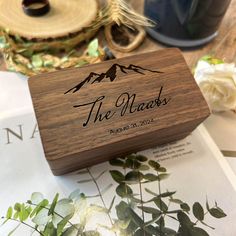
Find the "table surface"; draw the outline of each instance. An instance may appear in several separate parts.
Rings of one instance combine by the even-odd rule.
[[[193,49],[189,49],[183,50],[183,54],[188,65],[192,68],[196,63],[199,58],[209,53],[214,55],[217,57],[225,59],[228,62],[236,62],[236,0],[232,0],[229,8],[218,31],[218,36],[211,42],[204,46]],[[122,57],[135,54],[157,50],[162,49],[167,47],[155,41],[148,36],[147,36],[145,40],[141,46],[136,50],[130,53],[122,53],[113,51],[116,57]],[[140,12],[142,12],[144,0],[131,0],[132,6]],[[0,70],[6,70],[3,59],[0,55]],[[104,39],[101,32],[100,34],[101,41],[105,44]]]

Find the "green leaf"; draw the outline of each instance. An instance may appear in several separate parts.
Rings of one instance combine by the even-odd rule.
[[[56,228],[53,226],[52,222],[48,222],[45,227],[43,232],[43,236],[60,236],[58,235],[57,234]]]
[[[160,167],[156,170],[159,172],[166,172],[167,171],[166,168],[162,167]]]
[[[227,216],[221,208],[217,207],[209,209],[209,212],[213,217],[218,218],[222,218]]]
[[[166,205],[164,201],[161,200],[161,198],[157,197],[153,199],[156,206],[162,211],[166,212],[168,210],[168,206]]]
[[[158,180],[161,181],[168,178],[169,176],[169,174],[159,174],[158,176]]]
[[[45,199],[39,203],[34,209],[31,213],[30,216],[31,219],[34,215],[38,214],[38,212],[39,212],[44,208],[47,206],[48,206],[49,203],[47,199]]]
[[[48,214],[49,215],[53,214],[58,200],[59,196],[59,194],[57,193],[54,198],[50,208]]]
[[[137,169],[141,171],[146,171],[150,169],[151,168],[147,165],[141,164],[141,166]]]
[[[124,166],[124,162],[122,160],[118,159],[113,159],[109,161],[110,165],[115,166],[123,167]]]
[[[31,202],[34,204],[39,204],[41,201],[42,203],[42,201],[44,198],[43,194],[38,192],[36,192],[32,194],[31,197]]]
[[[160,169],[160,164],[157,162],[153,160],[149,160],[148,163],[148,164],[156,170],[158,170],[159,167]]]
[[[125,179],[124,175],[119,171],[115,170],[111,170],[113,171],[110,171],[110,173],[114,181],[116,181],[118,183],[122,183]]]
[[[172,196],[173,195],[177,192],[175,191],[171,192],[167,191],[168,192],[165,192],[159,195],[159,197],[163,198]]]
[[[204,219],[204,210],[200,203],[199,202],[195,202],[193,205],[193,213],[197,220],[198,219],[199,221],[203,221]]]
[[[21,204],[19,203],[15,203],[14,208],[15,211],[20,212],[21,210]]]
[[[142,177],[145,177],[143,178],[149,181],[154,181],[158,180],[158,176],[150,173],[146,174]]]
[[[136,159],[141,162],[145,162],[149,159],[148,158],[142,155],[136,155]]]
[[[76,236],[81,235],[82,231],[81,226],[78,224],[76,224],[76,225],[68,227],[65,231],[66,232],[63,232],[62,236]]]
[[[119,184],[116,189],[116,193],[121,197],[123,198],[126,197],[130,196],[133,192],[132,190],[127,184],[123,183],[121,184]]]
[[[38,213],[32,220],[32,222],[36,224],[37,225],[42,226],[40,225],[45,226],[46,226],[46,225],[51,218],[48,214],[48,210],[46,209],[41,209]]]
[[[152,207],[148,207],[142,206],[144,207],[139,206],[137,207],[147,213],[152,214],[159,215],[162,213],[157,209]]]
[[[9,207],[7,211],[6,218],[9,219],[12,217],[13,212],[13,208],[11,207]]]
[[[78,200],[80,197],[80,192],[81,194],[80,189],[76,189],[76,190],[72,192],[69,196],[70,199],[74,200]]]
[[[182,200],[178,199],[176,199],[170,198],[169,201],[174,203],[179,204],[179,205],[184,203]]]
[[[62,219],[57,225],[57,236],[60,236],[62,233],[65,227],[71,218],[72,218],[73,214],[71,215],[69,215]]]
[[[42,57],[38,54],[34,55],[32,57],[32,65],[36,68],[42,67],[43,66],[43,62]]]
[[[132,156],[129,156],[130,158],[126,159],[125,163],[125,167],[128,168],[133,169],[136,170],[134,169],[139,169],[141,165],[141,163],[136,160],[131,158]]]
[[[30,213],[26,208],[24,204],[21,204],[21,209],[19,213],[19,218],[21,222],[25,222],[23,221],[27,220],[28,216],[30,215]]]
[[[83,232],[83,234],[81,235],[86,236],[100,236],[100,233],[97,231],[90,230],[90,231]]]
[[[138,181],[141,181],[143,177],[143,174],[141,172],[137,171],[131,171],[127,173],[125,177],[125,182],[129,184],[135,184],[140,182]]]
[[[130,208],[127,208],[128,211],[131,217],[131,220],[138,226],[142,227],[144,224],[143,220],[141,219],[133,209],[129,207]]]
[[[123,201],[122,201],[117,205],[116,206],[116,210],[117,216],[119,220],[125,220],[129,219],[129,212],[127,210],[129,207],[127,203]]]
[[[190,208],[188,204],[186,203],[181,203],[180,206],[183,211],[188,212],[190,211]]]
[[[53,215],[52,221],[54,225],[55,228],[60,221],[61,221],[62,217],[68,218],[66,217],[69,216],[71,217],[69,219],[73,216],[75,212],[75,208],[71,199],[62,199],[57,202],[57,203],[54,210]]]
[[[89,56],[94,57],[98,57],[99,55],[98,49],[99,45],[98,43],[98,39],[95,39],[89,43],[88,48],[88,52]]]
[[[195,227],[191,229],[191,236],[209,236],[209,235],[206,231],[201,228],[197,227]]]
[[[200,59],[200,60],[204,61],[210,64],[215,65],[224,63],[225,62],[221,59],[212,57],[211,55],[206,55],[204,56]]]
[[[194,225],[193,221],[192,223],[189,217],[184,212],[180,211],[177,213],[177,217],[179,221],[182,226],[186,226],[188,228]]]

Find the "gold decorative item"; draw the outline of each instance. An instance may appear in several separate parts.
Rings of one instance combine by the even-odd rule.
[[[78,44],[93,37],[99,28],[97,24],[99,20],[99,6],[97,0],[85,0],[87,1],[77,0],[64,1],[56,0],[50,0],[50,8],[49,12],[42,16],[33,17],[26,14],[22,6],[22,1],[13,0],[9,1],[0,0],[0,49],[2,49],[8,69],[21,72],[30,76],[36,74],[44,72],[52,71],[63,68],[101,61],[103,56],[103,52],[99,47],[97,55],[89,55],[87,49],[75,48]]]
[[[109,46],[113,48],[122,52],[129,52],[137,48],[141,44],[144,39],[146,35],[145,31],[142,26],[153,26],[153,22],[148,19],[142,15],[135,12],[129,4],[124,0],[108,0],[107,7],[103,11],[103,15],[105,27],[105,35]]]

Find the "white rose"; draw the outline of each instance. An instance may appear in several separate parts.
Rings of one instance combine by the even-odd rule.
[[[236,68],[234,64],[220,64],[212,65],[205,61],[200,60],[197,65],[194,76],[204,96],[208,103],[208,104],[212,111],[216,111],[235,110],[236,108]]]

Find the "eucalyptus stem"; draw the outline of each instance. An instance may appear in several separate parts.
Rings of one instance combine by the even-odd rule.
[[[159,195],[161,195],[161,184],[159,179],[158,181],[158,187]],[[162,202],[160,198],[160,206],[161,214],[163,214],[162,206]],[[160,236],[162,236],[162,227],[160,223]],[[157,174],[158,176],[158,171]]]
[[[8,219],[11,220],[17,222],[26,226],[32,229],[38,233],[42,236],[44,236],[44,234],[42,233],[34,227],[29,224],[22,221],[21,221],[11,218]],[[2,217],[2,219],[7,219],[6,217]]]
[[[143,205],[143,200],[142,187],[140,173],[139,174],[139,187],[140,195],[141,205],[142,217],[144,223],[145,221],[145,219]],[[144,231],[144,236],[146,235],[145,229]]]
[[[104,208],[108,210],[108,208],[107,208],[103,197],[98,184],[96,180],[89,169],[88,167],[87,170],[95,185],[98,191],[98,194],[101,200],[104,207]],[[107,214],[111,224],[113,226],[114,224],[109,212],[107,210]]]

